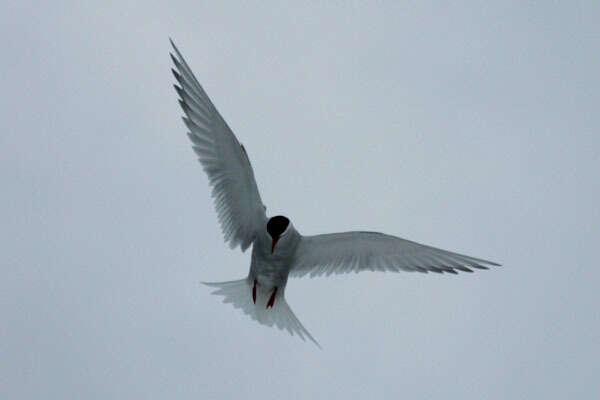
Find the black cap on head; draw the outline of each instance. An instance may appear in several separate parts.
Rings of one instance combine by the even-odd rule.
[[[289,224],[289,219],[283,216],[276,216],[271,218],[270,218],[267,224],[267,231],[272,238],[274,239],[280,236],[285,230]]]

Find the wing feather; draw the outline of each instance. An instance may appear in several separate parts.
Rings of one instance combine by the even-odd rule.
[[[266,223],[265,207],[262,202],[255,179],[253,170],[246,152],[215,107],[176,47],[171,40],[175,55],[170,54],[175,67],[172,71],[178,84],[174,86],[180,99],[179,103],[186,116],[182,118],[189,131],[188,136],[192,143],[192,147],[209,179],[219,221],[226,241],[233,248],[239,245],[243,252],[252,244],[259,230],[263,229]]]
[[[444,250],[403,239],[393,236],[375,232],[346,232],[302,237],[290,273],[291,277],[301,277],[308,274],[312,277],[318,276],[362,271],[366,270],[377,271],[409,271],[445,273],[472,272],[472,268],[479,269],[488,269],[488,266],[500,266],[497,263]]]

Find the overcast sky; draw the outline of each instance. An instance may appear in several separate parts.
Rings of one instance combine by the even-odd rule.
[[[326,6],[210,2],[109,2],[14,2],[0,5],[3,62],[0,68],[0,397],[4,399],[347,399],[351,398],[548,399],[599,398],[600,314],[598,310],[600,198],[600,79],[600,2],[483,2],[454,4],[333,2]],[[286,214],[303,234],[353,230],[375,230],[502,263],[502,268],[457,276],[368,272],[330,278],[289,280],[285,296],[300,320],[322,345],[323,351],[282,331],[261,326],[211,294],[200,282],[239,279],[248,274],[249,252],[231,251],[222,240],[206,177],[189,146],[172,83],[168,38],[173,37],[205,88],[248,152],[269,215]]]

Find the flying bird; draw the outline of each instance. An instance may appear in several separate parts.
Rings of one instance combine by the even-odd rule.
[[[224,297],[223,301],[231,304],[261,324],[287,330],[292,335],[296,334],[303,340],[307,337],[319,346],[317,342],[296,317],[285,300],[285,289],[289,277],[316,276],[365,271],[409,271],[445,273],[470,272],[474,269],[486,269],[490,266],[500,266],[497,263],[436,248],[382,233],[361,231],[304,236],[297,231],[288,217],[280,215],[268,218],[259,192],[248,154],[211,101],[177,48],[171,40],[174,52],[171,57],[175,67],[172,71],[177,82],[174,86],[179,98],[179,103],[185,114],[183,120],[188,130],[188,136],[211,185],[216,211],[225,239],[232,249],[238,246],[244,251],[252,246],[250,269],[247,277],[233,281],[204,283],[217,289],[213,293]]]

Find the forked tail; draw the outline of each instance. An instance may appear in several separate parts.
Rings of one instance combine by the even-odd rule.
[[[286,330],[292,335],[296,334],[304,341],[306,336],[320,348],[320,345],[304,327],[294,314],[285,300],[283,289],[278,293],[276,298],[272,307],[266,308],[270,293],[258,290],[256,297],[256,304],[253,300],[252,291],[253,286],[249,279],[245,278],[240,280],[220,282],[201,282],[209,286],[219,288],[211,294],[220,295],[224,297],[223,302],[232,304],[235,308],[239,308],[246,314],[261,324],[272,327],[276,325],[279,329]]]

